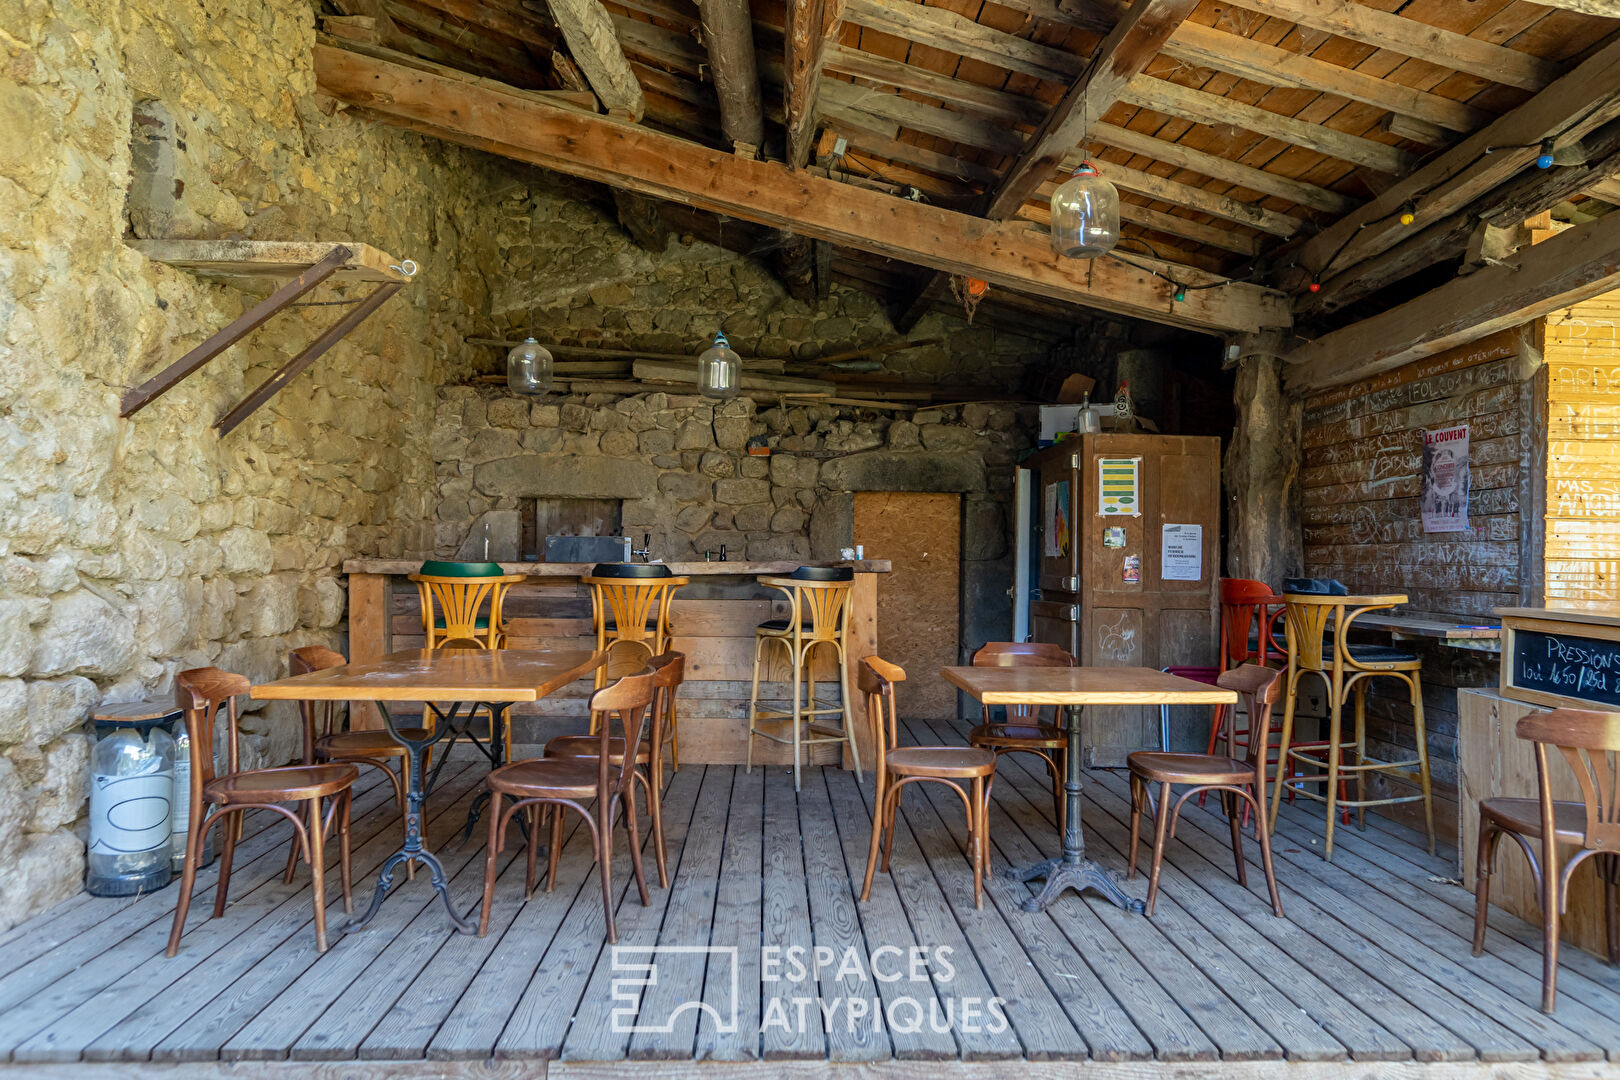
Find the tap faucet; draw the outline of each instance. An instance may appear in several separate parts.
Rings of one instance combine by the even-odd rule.
[[[719,551],[719,561],[727,561],[727,546],[721,543]]]
[[[632,540],[631,553],[632,561],[639,557],[642,562],[650,562],[650,533],[644,533],[642,547],[636,549]]]

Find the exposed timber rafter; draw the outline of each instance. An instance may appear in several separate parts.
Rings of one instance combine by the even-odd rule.
[[[986,202],[986,216],[996,219],[1010,218],[1056,169],[1059,163],[1085,139],[1088,127],[1112,107],[1157,54],[1167,38],[1195,7],[1198,0],[1134,0],[1122,19],[1105,38],[1085,70],[1043,120]]]
[[[764,142],[764,116],[748,0],[696,0],[701,17],[701,31],[720,108],[722,132],[736,151],[754,157]]]
[[[1290,389],[1308,390],[1351,382],[1466,343],[1496,331],[1537,319],[1557,309],[1620,287],[1620,214],[1611,214],[1520,250],[1508,260],[1455,279],[1411,301],[1318,338],[1291,351],[1286,359],[1296,366],[1287,374]]]
[[[787,0],[785,40],[787,161],[791,169],[802,169],[807,163],[814,143],[817,99],[825,56],[830,42],[835,42],[844,17],[844,0]]]
[[[1079,263],[1053,259],[1045,237],[1020,222],[994,222],[803,173],[792,173],[778,164],[742,159],[604,117],[573,112],[319,45],[314,54],[318,82],[325,92],[398,125],[558,171],[649,195],[948,272],[969,274],[1028,293],[1163,323],[1214,332],[1245,331],[1289,323],[1285,296],[1272,290],[1238,282],[1193,292],[1177,303],[1170,284],[1137,267],[1106,258]],[[1221,279],[1180,267],[1176,278],[1196,285]]]
[[[547,0],[552,15],[567,42],[570,52],[605,108],[612,114],[621,116],[633,122],[639,122],[645,113],[645,97],[614,32],[614,21],[599,0]]]

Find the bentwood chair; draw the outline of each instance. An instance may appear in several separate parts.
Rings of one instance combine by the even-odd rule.
[[[311,867],[317,950],[326,951],[325,833],[335,822],[338,836],[342,894],[346,912],[352,912],[350,845],[351,788],[359,773],[352,762],[240,770],[237,698],[251,690],[247,678],[210,667],[183,671],[176,678],[177,705],[182,709],[192,748],[187,852],[166,956],[175,957],[184,928],[206,833],[216,822],[225,822],[213,916],[222,917],[226,906],[235,845],[240,841],[242,813],[262,807],[292,821],[299,849]],[[215,728],[221,712],[225,713],[227,772],[216,776],[214,744]],[[303,817],[280,803],[303,803]],[[328,800],[326,814],[322,812],[322,800]]]
[[[1542,1010],[1551,1013],[1555,1008],[1560,916],[1566,906],[1572,873],[1585,860],[1594,858],[1604,887],[1608,960],[1620,965],[1620,714],[1564,708],[1525,716],[1516,723],[1516,735],[1535,744],[1538,780],[1537,799],[1494,797],[1481,801],[1473,955],[1482,955],[1487,925],[1489,885],[1499,841],[1504,834],[1511,836],[1525,853],[1541,897],[1544,945]],[[1549,747],[1556,749],[1571,770],[1582,796],[1580,801],[1554,800]],[[1574,850],[1560,867],[1560,846]]]
[[[898,724],[894,686],[907,678],[903,669],[874,655],[862,660],[857,675],[876,749],[874,811],[867,866],[860,901],[868,901],[881,846],[884,872],[889,873],[896,823],[903,786],[915,782],[935,782],[944,785],[961,798],[967,818],[976,908],[983,908],[983,878],[989,864],[988,803],[997,757],[990,750],[956,746],[898,746]],[[966,789],[958,781],[967,781]]]
[[[594,566],[592,574],[580,579],[590,589],[597,651],[607,652],[609,660],[595,672],[595,687],[600,688],[617,677],[639,671],[652,657],[667,652],[672,634],[671,605],[675,591],[691,582],[689,577],[675,576],[666,564],[605,563]],[[678,735],[676,718],[671,713],[662,732],[669,743],[672,768],[678,771]]]
[[[1340,809],[1354,809],[1362,829],[1366,807],[1422,801],[1431,853],[1436,849],[1431,784],[1420,677],[1421,661],[1417,655],[1395,647],[1350,642],[1356,617],[1409,602],[1404,594],[1355,596],[1285,593],[1288,654],[1286,700],[1269,824],[1274,831],[1284,789],[1327,804],[1324,858],[1331,862],[1335,825]],[[1364,701],[1372,678],[1397,678],[1408,691],[1415,732],[1415,757],[1389,762],[1367,756]],[[1305,674],[1314,674],[1325,683],[1329,730],[1325,742],[1306,746],[1293,744],[1293,724],[1301,680]],[[1376,772],[1419,784],[1420,795],[1367,797],[1366,774]],[[1341,716],[1343,703],[1354,692],[1354,734],[1346,740]],[[1339,786],[1346,777],[1356,780],[1356,798],[1344,799]],[[1294,773],[1295,766],[1326,770],[1313,773]],[[1323,794],[1305,788],[1311,784],[1326,784]]]
[[[1227,709],[1226,755],[1138,751],[1127,757],[1132,799],[1127,880],[1135,875],[1142,817],[1151,810],[1150,785],[1159,785],[1145,913],[1153,914],[1167,836],[1172,839],[1181,808],[1191,796],[1220,791],[1224,810],[1229,819],[1238,884],[1246,886],[1246,870],[1242,847],[1241,808],[1254,810],[1256,830],[1274,913],[1280,918],[1283,914],[1275,878],[1265,807],[1267,741],[1248,739],[1240,758],[1234,709]],[[1268,731],[1274,706],[1280,695],[1283,674],[1280,670],[1247,664],[1219,674],[1216,685],[1236,692],[1244,706],[1250,730]],[[1172,786],[1190,785],[1171,805]]]
[[[1231,670],[1252,660],[1268,668],[1274,660],[1285,666],[1287,651],[1285,645],[1276,640],[1277,624],[1284,612],[1284,600],[1265,583],[1248,579],[1221,578],[1220,583],[1221,616],[1220,621],[1220,672]],[[1227,726],[1224,721],[1232,706],[1216,705],[1206,753],[1214,754]],[[1252,738],[1252,729],[1237,729],[1234,733],[1247,739]]]
[[[670,651],[651,658],[646,665],[654,674],[655,695],[648,740],[637,750],[634,775],[646,798],[661,888],[669,887],[665,841],[661,812],[661,797],[663,786],[663,736],[674,711],[677,692],[684,679],[685,654]],[[600,752],[599,735],[569,735],[556,737],[548,741],[544,749],[544,758],[595,758]],[[608,743],[610,765],[617,767],[623,765],[624,743],[621,736],[611,736]]]
[[[846,743],[858,778],[861,774],[847,667],[847,645],[854,571],[846,567],[832,568],[801,567],[788,577],[764,576],[759,583],[783,591],[789,599],[788,618],[765,621],[756,627],[746,755],[746,771],[751,771],[755,737],[792,745],[795,791],[800,788],[802,747],[825,743]],[[779,647],[789,668],[790,707],[785,710],[762,710],[759,706],[761,667]],[[814,665],[819,656],[830,655],[836,664],[842,699],[835,703],[817,698]],[[791,723],[790,733],[785,736],[766,731],[760,724]],[[830,717],[840,718],[836,727],[825,720]]]
[[[608,943],[617,943],[612,882],[613,829],[621,811],[628,831],[631,862],[643,906],[651,904],[641,859],[640,833],[633,792],[636,763],[656,694],[656,677],[651,671],[627,677],[593,693],[588,707],[600,716],[595,757],[559,757],[520,761],[492,771],[487,781],[492,797],[479,934],[487,933],[500,852],[509,823],[519,812],[528,811],[528,835],[525,895],[531,898],[535,884],[541,808],[552,812],[546,891],[554,887],[562,838],[563,809],[578,812],[587,827],[601,883]],[[617,718],[621,752],[615,756],[611,731]],[[583,804],[595,799],[593,810]]]
[[[502,610],[506,595],[512,584],[523,581],[524,575],[503,573],[498,563],[488,562],[467,563],[431,560],[423,563],[419,572],[408,576],[417,585],[427,650],[432,650],[451,645],[491,649],[503,648],[506,631]]]
[[[405,807],[405,790],[408,755],[405,746],[394,740],[386,730],[345,730],[350,715],[345,703],[329,700],[299,702],[303,731],[303,763],[308,766],[331,762],[345,762],[377,769],[391,785],[403,826]],[[289,657],[289,675],[294,676],[341,666],[348,662],[341,653],[321,646],[305,646],[292,651]],[[291,883],[295,872],[298,844],[296,838],[290,847],[284,881]],[[420,728],[403,728],[400,733],[411,740],[426,740],[432,733]],[[406,863],[407,878],[414,877],[414,860]]]
[[[1066,735],[1059,725],[1056,708],[1051,725],[1042,721],[1039,707],[1028,705],[1007,705],[1005,722],[991,722],[991,707],[983,706],[982,722],[969,733],[969,745],[993,751],[998,757],[1010,753],[1028,753],[1040,758],[1051,778],[1059,835],[1065,829],[1067,802],[1064,789],[1067,747]],[[1047,643],[991,642],[981,647],[972,657],[972,665],[978,667],[1074,667],[1074,658],[1059,646]]]

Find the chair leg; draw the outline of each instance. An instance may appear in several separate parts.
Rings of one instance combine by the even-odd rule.
[[[882,773],[878,772],[876,777],[871,828],[866,869],[860,899],[863,903],[868,901],[875,872],[877,867],[880,849],[885,830],[885,791]]]
[[[1257,838],[1261,849],[1262,863],[1275,916],[1284,917],[1274,870],[1270,836],[1263,807],[1258,801],[1264,794],[1263,777],[1256,789],[1255,821]]]
[[[1612,965],[1620,964],[1620,857],[1612,855],[1598,856],[1598,868],[1602,879],[1605,896],[1605,925],[1608,962]]]
[[[204,811],[194,804],[191,809],[191,814],[188,826],[186,854],[183,863],[182,875],[171,932],[166,949],[166,957],[176,956],[188,912],[198,864],[201,852],[201,840]]]
[[[970,849],[974,875],[974,890],[975,908],[979,910],[983,909],[983,850],[985,842],[981,824],[984,795],[984,781],[982,777],[973,777],[971,787],[968,827],[970,838]]]
[[[321,824],[322,818],[319,796],[308,801],[310,820],[313,826],[307,829],[310,849],[315,926],[318,952],[324,953],[327,949],[326,908],[324,879],[325,865],[324,846],[325,842],[324,829]]]
[[[1167,782],[1161,784],[1155,826],[1155,838],[1150,867],[1149,884],[1145,913],[1150,917],[1153,913],[1157,894],[1170,814],[1170,805],[1171,784]]]
[[[1554,1012],[1556,1007],[1556,984],[1559,941],[1560,905],[1559,873],[1556,863],[1556,847],[1552,844],[1544,844],[1543,871],[1543,920],[1544,942],[1542,1011],[1549,1013]]]
[[[882,868],[885,873],[890,873],[894,838],[897,827],[897,820],[901,788],[897,783],[886,791],[884,800],[885,844]]]
[[[603,899],[607,943],[617,944],[616,922],[614,918],[612,892],[612,811],[610,799],[604,799],[591,829],[593,850],[598,867]]]
[[[555,804],[550,807],[551,823],[550,842],[548,852],[548,865],[546,890],[549,894],[554,888],[563,836],[563,807],[559,804]]]
[[[756,634],[752,678],[752,686],[749,707],[745,773],[751,773],[755,733],[757,727],[759,687],[762,656],[763,638]]]
[[[1325,861],[1331,862],[1334,831],[1338,809],[1339,770],[1342,751],[1340,744],[1342,739],[1340,693],[1335,693],[1330,696],[1329,738],[1326,750],[1327,756],[1326,816],[1324,857]]]
[[[1409,679],[1411,693],[1416,743],[1419,765],[1419,775],[1424,807],[1429,852],[1432,856],[1436,850],[1436,837],[1432,799],[1432,787],[1419,673],[1413,672]]]
[[[340,876],[345,914],[353,915],[352,865],[351,854],[351,819],[352,789],[346,789],[341,793],[342,803],[338,836],[339,842]]]
[[[1297,697],[1297,678],[1294,671],[1290,671],[1290,677],[1285,693],[1284,713],[1279,745],[1278,758],[1271,802],[1268,812],[1268,830],[1274,833],[1282,799],[1284,782],[1289,772],[1289,746],[1292,735],[1294,714]]]
[[[218,918],[223,916],[228,899],[228,891],[238,827],[243,815],[241,811],[234,811],[227,816],[222,824],[225,836],[223,850],[220,860],[220,868],[216,888],[216,898],[213,917]]]
[[[640,839],[638,816],[635,803],[633,782],[627,792],[628,798],[624,799],[626,825],[629,836],[629,853],[632,869],[643,907],[650,906],[650,893],[645,879],[643,854]],[[607,844],[608,850],[607,855],[611,859],[611,836]]]
[[[802,744],[801,724],[802,718],[801,692],[802,680],[802,666],[805,660],[805,656],[796,652],[790,644],[788,649],[792,673],[792,732],[794,788],[797,794],[801,788],[801,766]]]
[[[648,808],[660,888],[669,889],[666,848],[662,818],[661,792],[662,784],[662,762],[658,762],[652,771],[653,775],[648,778],[647,790]]]
[[[528,839],[525,852],[525,902],[532,898],[537,876],[538,850],[540,843],[540,804],[536,803],[525,808],[529,822]]]
[[[1129,846],[1126,880],[1134,879],[1138,857],[1140,837],[1140,824],[1145,794],[1143,781],[1133,772],[1129,777],[1130,793],[1131,798]]]
[[[668,719],[671,766],[672,773],[677,772],[679,768],[678,745],[678,728],[676,703],[672,700],[669,707],[669,715]],[[662,787],[662,777],[660,769],[659,786]]]
[[[1371,682],[1370,678],[1364,678],[1356,684],[1355,705],[1355,720],[1356,766],[1364,765],[1366,761],[1366,738],[1365,705],[1368,688]],[[1355,775],[1356,785],[1356,801],[1363,804],[1366,799],[1366,771],[1358,770]],[[1358,831],[1365,831],[1365,805],[1357,805],[1356,810],[1356,823]]]
[[[486,936],[488,930],[498,865],[498,855],[501,844],[500,820],[502,816],[501,795],[492,792],[487,814],[489,823],[486,846],[484,881],[478,933],[480,937]]]
[[[1501,831],[1481,813],[1476,861],[1475,911],[1472,955],[1479,956],[1483,954],[1488,922],[1489,890],[1497,845],[1501,837]]]
[[[1229,792],[1222,792],[1222,798],[1228,813],[1233,852],[1236,860],[1236,878],[1239,885],[1246,887],[1246,871],[1242,845],[1242,839],[1240,819],[1240,806],[1244,801]]]
[[[854,713],[855,698],[852,691],[846,653],[841,644],[835,643],[835,651],[839,668],[842,699],[842,717],[843,729],[857,776],[858,784],[863,778],[858,743],[856,735],[857,723]]]

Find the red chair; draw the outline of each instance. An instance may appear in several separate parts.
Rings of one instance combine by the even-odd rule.
[[[1222,578],[1220,582],[1221,606],[1221,643],[1219,672],[1224,672],[1253,660],[1262,666],[1268,666],[1271,658],[1286,664],[1286,648],[1275,640],[1276,622],[1284,610],[1283,598],[1261,581]],[[1225,727],[1225,712],[1230,706],[1220,705],[1215,708],[1206,754],[1214,754]],[[1251,735],[1247,729],[1234,729],[1233,734],[1243,737],[1245,747]]]

